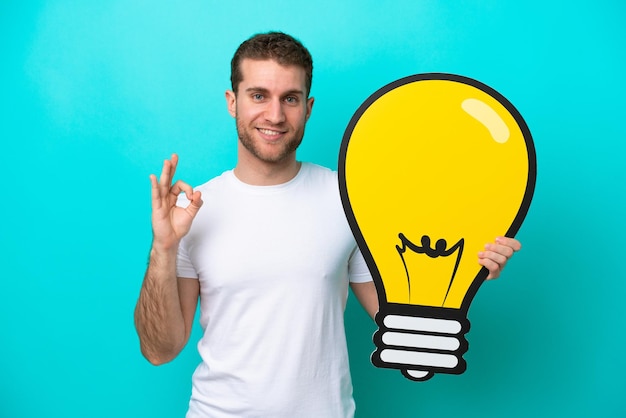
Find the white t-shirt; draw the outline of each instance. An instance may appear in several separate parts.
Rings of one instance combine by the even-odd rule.
[[[205,331],[197,347],[203,360],[194,373],[188,418],[211,417],[280,417],[343,418],[355,415],[344,327],[344,315],[349,282],[368,282],[371,276],[353,238],[341,206],[336,172],[313,164],[303,163],[298,175],[287,183],[275,186],[253,186],[240,182],[231,170],[199,187],[204,203],[189,232],[180,244],[177,268],[177,276],[200,279],[201,326]]]

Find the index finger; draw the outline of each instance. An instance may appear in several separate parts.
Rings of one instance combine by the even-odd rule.
[[[521,243],[517,239],[508,237],[497,237],[496,239],[496,243],[502,245],[508,246],[509,247],[515,252],[521,250]]]

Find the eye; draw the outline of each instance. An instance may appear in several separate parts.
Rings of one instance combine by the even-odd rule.
[[[298,98],[295,96],[288,96],[285,98],[285,102],[289,104],[297,104],[298,102]]]
[[[255,93],[252,95],[252,99],[256,101],[260,101],[263,100],[264,97],[263,94],[259,93]]]

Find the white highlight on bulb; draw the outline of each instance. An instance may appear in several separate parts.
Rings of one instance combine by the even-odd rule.
[[[510,136],[510,131],[507,125],[492,107],[480,100],[472,98],[470,98],[463,101],[461,105],[462,109],[486,127],[489,131],[495,142],[502,143],[507,142]]]

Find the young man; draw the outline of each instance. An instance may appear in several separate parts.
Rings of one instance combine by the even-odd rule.
[[[199,298],[200,320],[204,334],[197,347],[203,360],[193,375],[188,417],[353,417],[354,409],[343,318],[349,285],[367,312],[373,317],[379,305],[372,279],[350,231],[341,206],[336,173],[316,165],[299,162],[295,157],[315,100],[309,96],[312,77],[312,57],[300,42],[282,32],[257,35],[241,44],[231,62],[232,90],[225,93],[228,111],[236,120],[239,141],[237,166],[196,189],[179,180],[172,184],[178,160],[176,155],[164,162],[160,178],[151,175],[153,240],[148,267],[134,316],[143,354],[153,365],[172,361],[187,343]],[[511,255],[521,247],[515,239],[499,238],[478,256],[478,262],[490,270],[490,278],[497,277]]]

